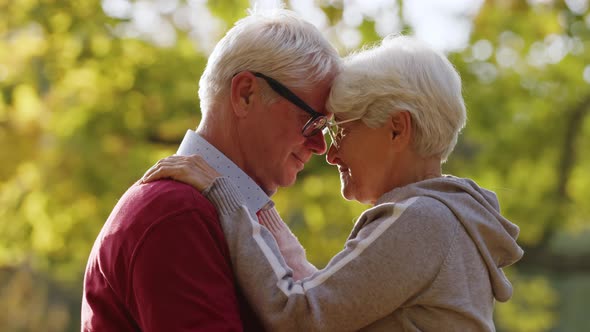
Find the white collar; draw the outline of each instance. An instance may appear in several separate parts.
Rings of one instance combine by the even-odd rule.
[[[193,130],[188,130],[178,149],[177,154],[186,156],[196,154],[200,155],[207,163],[217,171],[231,180],[245,199],[245,204],[251,214],[255,216],[258,211],[271,207],[274,205],[269,196],[241,169],[221,152]]]

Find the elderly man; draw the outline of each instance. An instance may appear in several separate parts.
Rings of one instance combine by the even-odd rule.
[[[326,153],[326,146],[321,132],[327,123],[325,105],[332,81],[340,70],[341,62],[335,50],[315,27],[285,10],[278,10],[271,13],[255,13],[239,21],[218,44],[210,57],[200,83],[199,95],[203,117],[196,131],[188,131],[178,151],[182,155],[200,154],[219,172],[234,180],[247,202],[249,213],[253,216],[272,205],[269,198],[279,187],[291,185],[312,155]],[[82,309],[82,331],[218,331],[261,330],[258,318],[243,298],[232,274],[229,252],[214,206],[200,193],[190,186],[172,181],[160,181],[147,184],[136,183],[121,198],[98,236],[90,255],[85,275]]]

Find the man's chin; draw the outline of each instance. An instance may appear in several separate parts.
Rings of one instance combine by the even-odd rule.
[[[295,182],[296,180],[296,176],[286,179],[281,179],[278,181],[273,182],[275,183],[265,185],[261,187],[265,193],[269,196],[271,196],[275,194],[278,190],[278,188],[283,187],[288,187],[292,186]]]
[[[278,185],[281,187],[288,187],[292,186],[296,183],[298,171],[297,173],[288,176],[281,180],[281,183]]]
[[[294,176],[293,178],[285,182],[281,187],[288,187],[293,186],[296,182],[297,176]]]

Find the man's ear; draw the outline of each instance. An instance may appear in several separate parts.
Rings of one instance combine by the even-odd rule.
[[[255,75],[247,71],[242,71],[234,76],[231,81],[231,102],[234,113],[239,117],[243,117],[246,116],[251,107],[253,102],[253,98],[256,94],[258,90],[258,86]]]
[[[401,111],[393,114],[390,118],[391,140],[397,146],[403,146],[407,145],[411,141],[412,131],[412,118],[410,112],[406,111]]]

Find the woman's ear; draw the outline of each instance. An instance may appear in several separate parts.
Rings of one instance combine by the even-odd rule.
[[[395,145],[401,147],[409,144],[412,133],[412,118],[410,112],[406,111],[401,111],[393,114],[390,118],[390,126],[392,141]]]
[[[247,71],[243,71],[233,76],[231,83],[231,104],[234,112],[238,117],[242,117],[246,116],[252,105],[253,97],[258,89],[256,78],[253,74]]]

